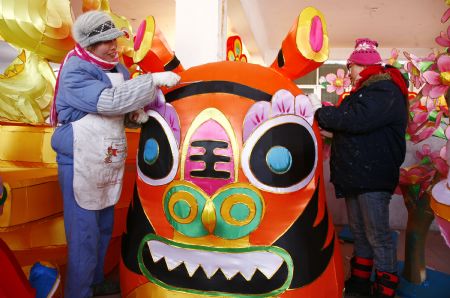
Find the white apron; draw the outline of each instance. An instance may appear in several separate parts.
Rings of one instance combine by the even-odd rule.
[[[124,130],[124,116],[104,116],[96,114],[89,114],[76,121],[72,122],[74,141],[73,145],[74,151],[74,173],[73,186],[75,198],[80,207],[90,210],[99,210],[116,204],[121,194],[127,148],[126,138]],[[124,81],[122,73],[107,73],[113,86],[120,84]]]

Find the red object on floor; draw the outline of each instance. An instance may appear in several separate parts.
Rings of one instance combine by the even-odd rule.
[[[36,296],[36,290],[30,286],[29,282],[26,277],[14,255],[5,242],[0,238],[0,266],[1,270],[0,283],[0,297],[5,297],[7,298],[12,297],[31,298]]]

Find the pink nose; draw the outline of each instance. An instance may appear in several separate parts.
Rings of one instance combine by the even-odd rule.
[[[184,174],[185,180],[189,181],[195,184],[205,191],[209,195],[215,194],[216,190],[225,185],[234,182],[235,178],[234,173],[234,158],[232,149],[230,139],[225,130],[220,124],[213,120],[208,120],[198,127],[198,128],[193,134],[190,140],[185,163]]]
[[[321,20],[319,16],[315,16],[312,20],[310,34],[310,40],[309,40],[311,47],[313,51],[318,52],[322,49],[323,43],[323,29]]]

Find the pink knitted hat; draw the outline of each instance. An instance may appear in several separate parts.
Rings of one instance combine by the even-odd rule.
[[[377,50],[378,43],[376,41],[366,38],[361,38],[356,40],[355,45],[355,49],[352,53],[348,59],[347,64],[351,64],[352,63],[365,66],[370,65],[379,64],[382,60],[380,55]]]

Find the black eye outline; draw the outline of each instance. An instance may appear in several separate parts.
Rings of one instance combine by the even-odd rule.
[[[142,126],[141,130],[138,150],[136,158],[138,177],[147,184],[155,186],[167,184],[173,180],[178,170],[179,162],[179,151],[177,142],[171,128],[164,118],[157,112],[152,110],[151,110],[147,111],[150,119]],[[144,150],[146,142],[150,139],[154,139],[157,143],[159,147],[159,153],[157,159],[150,165],[144,161]],[[166,158],[163,160],[160,158]]]
[[[281,115],[270,119],[264,122],[252,132],[244,144],[241,155],[241,164],[243,172],[252,184],[259,189],[265,191],[278,194],[283,193],[289,193],[297,191],[305,187],[314,177],[318,161],[318,148],[317,139],[311,125],[303,118],[299,116],[290,115]],[[262,138],[270,131],[278,128],[282,129],[284,127],[293,127],[297,126],[302,129],[305,137],[309,136],[311,140],[305,139],[306,142],[312,142],[305,145],[305,149],[307,154],[311,154],[310,151],[314,151],[314,161],[307,160],[308,164],[307,168],[301,170],[305,173],[300,178],[300,180],[289,185],[283,182],[283,175],[290,175],[289,171],[298,171],[299,167],[298,162],[303,161],[298,158],[299,154],[295,154],[293,161],[293,165],[287,173],[281,173],[276,177],[277,173],[271,171],[265,160],[262,166],[268,168],[262,172],[268,173],[277,179],[279,185],[272,185],[262,181],[261,175],[259,175],[252,170],[252,156],[255,147]],[[286,137],[292,139],[298,138],[298,136],[287,135]],[[258,160],[264,160],[268,151],[264,153],[264,158],[261,156]],[[278,143],[269,146],[270,148],[281,145]],[[298,144],[301,145],[300,141]]]

